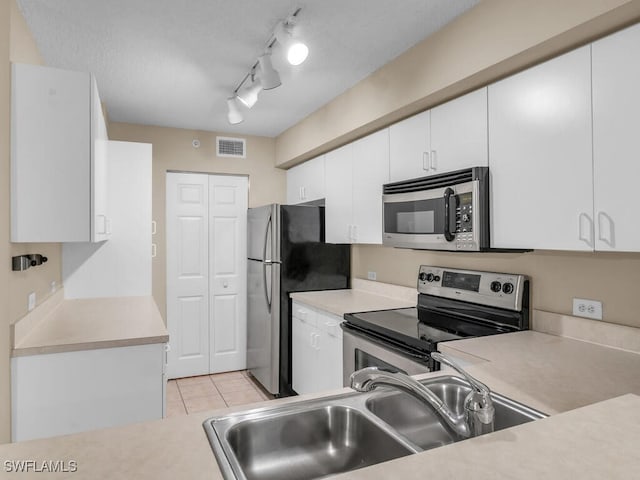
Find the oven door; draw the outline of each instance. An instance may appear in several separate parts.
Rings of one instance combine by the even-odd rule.
[[[414,375],[433,371],[433,361],[428,354],[414,350],[409,347],[402,347],[396,344],[390,343],[379,337],[371,335],[344,322],[341,326],[343,330],[343,386],[350,386],[350,377],[352,373],[363,368],[372,366],[391,371],[404,373],[408,375]]]
[[[474,189],[474,182],[406,193],[393,193],[383,195],[383,244],[396,247],[442,250],[458,250],[456,239],[456,232],[459,226],[460,216],[460,204],[473,205]],[[477,230],[469,225],[469,233]]]

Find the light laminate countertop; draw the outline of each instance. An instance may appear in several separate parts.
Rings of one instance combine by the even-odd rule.
[[[12,356],[18,356],[53,353],[168,342],[168,333],[153,298],[149,297],[126,297],[62,300],[48,313],[22,338],[17,341],[12,351]]]
[[[534,332],[517,333],[450,342],[444,350],[477,361],[467,369],[499,393],[551,414],[563,412],[548,418],[491,434],[343,474],[339,478],[348,479],[395,478],[422,479],[427,471],[444,478],[500,479],[505,478],[537,479],[542,478],[563,479],[578,475],[581,479],[634,478],[640,470],[640,382],[640,355],[570,339]],[[201,423],[208,417],[250,408],[243,406],[227,409],[60,437],[0,446],[0,460],[76,460],[79,470],[69,478],[122,478],[151,479],[198,478],[217,479],[222,478]],[[272,401],[272,405],[338,393],[327,392],[321,395],[311,395]],[[424,376],[438,376],[444,372],[433,372]],[[566,412],[582,405],[588,406]]]
[[[410,307],[416,307],[416,293],[413,294],[413,298],[385,296],[380,293],[356,289],[346,289],[344,290],[336,290],[305,292],[291,293],[290,296],[294,301],[298,301],[310,306],[332,313],[341,317],[348,313]]]

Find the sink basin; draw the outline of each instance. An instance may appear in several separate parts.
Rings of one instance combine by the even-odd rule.
[[[262,408],[211,418],[204,422],[204,427],[223,476],[230,480],[298,480],[318,478],[353,470],[462,440],[445,426],[431,408],[408,394],[381,388],[367,393],[352,393],[292,403],[288,405]],[[421,381],[444,401],[453,412],[460,414],[470,388],[464,380],[451,376],[442,376]],[[497,430],[545,417],[543,414],[492,392],[496,412],[495,426]]]
[[[327,405],[314,408],[292,411],[275,411],[264,417],[253,414],[246,417],[227,417],[227,427],[218,422],[216,434],[222,435],[224,452],[236,478],[245,478],[249,480],[291,480],[316,478],[352,470],[410,454],[416,452],[399,439],[376,423],[374,419],[351,407],[342,405]]]
[[[383,395],[373,396],[366,400],[366,406],[373,414],[377,416],[423,450],[434,448],[461,440],[458,436],[445,427],[433,410],[427,405],[406,393],[394,391]],[[494,429],[499,430],[546,417],[541,413],[492,392],[491,397],[494,403],[495,412]],[[429,379],[421,382],[436,394],[447,406],[451,411],[457,414],[462,414],[464,409],[464,401],[471,389],[465,381],[457,377],[438,377],[433,379]]]

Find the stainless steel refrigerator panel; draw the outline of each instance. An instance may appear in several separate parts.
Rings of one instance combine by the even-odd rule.
[[[248,264],[248,290],[247,313],[248,318],[247,327],[247,368],[251,373],[271,394],[279,394],[279,350],[280,326],[279,283],[280,265],[262,262],[249,259]]]
[[[278,262],[280,260],[278,235],[280,222],[279,217],[279,205],[274,204],[248,209],[247,255],[249,259],[272,261]]]

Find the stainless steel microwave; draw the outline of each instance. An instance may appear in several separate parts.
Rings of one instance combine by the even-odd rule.
[[[383,244],[396,247],[418,249],[460,251],[480,251],[489,250],[490,245],[489,226],[489,174],[488,167],[474,167],[467,169],[387,184],[383,185]]]

